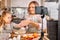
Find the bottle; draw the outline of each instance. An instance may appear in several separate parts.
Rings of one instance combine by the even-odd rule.
[[[9,40],[12,40],[12,38],[9,38]]]
[[[17,38],[15,37],[13,37],[13,40],[17,40]]]
[[[15,33],[12,31],[11,36],[11,38],[13,38]]]
[[[12,40],[12,37],[10,32],[9,35],[9,40]]]
[[[19,34],[17,37],[17,40],[20,40],[21,36]]]

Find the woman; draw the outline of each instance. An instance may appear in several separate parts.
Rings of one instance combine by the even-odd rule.
[[[41,15],[35,14],[35,7],[40,5],[35,1],[33,1],[29,3],[28,10],[29,15],[27,16],[26,17],[27,20],[30,20],[30,24],[28,26],[28,30],[26,31],[31,32],[39,32],[41,28],[41,25],[40,25],[42,22]],[[44,31],[46,28],[46,27],[44,27]],[[46,23],[44,23],[45,25],[46,26]],[[46,22],[45,20],[44,22]],[[45,18],[44,17],[44,19],[45,19]]]
[[[35,15],[35,6],[38,6],[39,4],[36,1],[33,1],[29,3],[29,6],[28,6],[28,13],[29,13],[29,16],[26,17],[26,19],[33,21],[31,22],[32,24],[29,24],[29,26],[28,26],[28,32],[38,32],[39,25],[36,19],[36,15]],[[32,22],[33,22],[33,23]]]

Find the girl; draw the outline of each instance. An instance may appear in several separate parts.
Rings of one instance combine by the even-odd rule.
[[[13,29],[13,27],[17,27],[15,28],[19,27],[20,29],[20,25],[18,24],[14,24],[16,23],[10,22],[12,21],[12,17],[11,13],[7,11],[3,11],[0,21],[0,27],[1,25],[3,29],[3,32],[6,32],[11,33]],[[2,26],[2,25],[3,25],[4,26]]]

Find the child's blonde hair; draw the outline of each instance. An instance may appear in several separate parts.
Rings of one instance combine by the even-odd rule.
[[[0,26],[5,25],[5,21],[2,19],[6,16],[7,12],[9,14],[11,12],[7,11],[3,11],[1,16],[0,19]]]

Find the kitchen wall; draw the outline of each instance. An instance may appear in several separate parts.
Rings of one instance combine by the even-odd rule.
[[[11,7],[27,7],[30,1],[34,1],[32,0],[11,0]],[[39,2],[41,1],[39,0],[33,0]]]
[[[49,14],[53,19],[58,20],[58,3],[54,2],[45,2],[44,5],[45,6],[48,8],[49,12]],[[11,7],[27,7],[30,1],[33,1],[31,0],[11,0]],[[39,0],[35,0],[35,1],[39,2],[39,5],[41,1]]]
[[[45,5],[48,9],[50,17],[56,20],[58,20],[58,6],[59,4],[55,2],[46,2]]]

